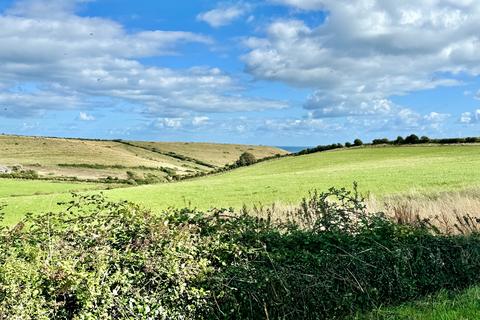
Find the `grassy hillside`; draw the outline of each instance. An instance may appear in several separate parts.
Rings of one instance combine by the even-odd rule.
[[[480,179],[480,145],[452,145],[450,146],[432,146],[369,148],[350,149],[277,159],[242,168],[221,174],[179,182],[118,189],[106,191],[106,195],[114,199],[127,199],[155,209],[161,209],[171,206],[184,206],[189,204],[203,209],[213,207],[240,207],[244,204],[250,205],[256,203],[268,205],[274,202],[295,203],[309,191],[315,189],[324,190],[332,186],[350,186],[354,180],[359,183],[361,191],[370,192],[378,196],[405,192],[413,190],[429,192],[434,191],[451,190],[466,187],[478,186]],[[7,209],[7,215],[12,222],[23,212],[34,209],[39,210],[49,205],[53,199],[47,196],[28,196],[22,197],[3,199],[11,205]],[[68,199],[68,194],[55,195],[56,199]]]
[[[285,154],[288,152],[272,147],[261,147],[248,145],[228,144],[193,143],[177,142],[131,142],[134,144],[146,148],[153,148],[165,153],[172,153],[199,160],[206,163],[219,167],[235,162],[243,152],[248,152],[253,154],[258,159],[272,156],[276,154]]]
[[[236,160],[244,150],[249,150],[259,158],[287,152],[275,148],[259,146],[244,146],[220,144],[172,143],[165,144],[165,152],[156,152],[144,147],[142,142],[123,143],[119,141],[99,141],[36,137],[28,137],[0,135],[0,166],[8,166],[21,165],[26,169],[36,170],[43,177],[76,177],[80,179],[94,179],[105,178],[109,176],[127,180],[126,170],[142,175],[146,173],[153,173],[161,178],[167,175],[161,168],[169,168],[178,175],[211,170],[213,166],[222,166]],[[189,158],[170,156],[168,152],[173,152],[177,155],[183,155]],[[156,143],[144,143],[149,144],[156,146]],[[220,158],[219,154],[225,155]]]
[[[190,202],[194,206],[205,208],[213,206],[238,207],[244,204],[260,203],[269,204],[276,201],[289,203],[298,201],[305,193],[314,188],[323,190],[332,186],[350,186],[354,180],[358,182],[362,191],[382,195],[409,191],[415,189],[421,191],[444,190],[477,185],[480,177],[480,146],[431,146],[429,147],[398,147],[354,149],[320,153],[297,157],[292,157],[269,161],[229,172],[225,174],[165,185],[153,185],[127,189],[113,190],[108,193],[111,197],[129,199],[157,208],[182,205]]]

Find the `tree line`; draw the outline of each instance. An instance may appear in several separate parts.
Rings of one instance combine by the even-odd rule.
[[[412,134],[405,137],[399,136],[394,140],[390,140],[386,138],[373,139],[371,143],[365,143],[360,139],[356,139],[352,142],[354,143],[348,142],[344,144],[340,143],[325,145],[320,145],[312,148],[308,148],[297,153],[297,155],[301,155],[325,151],[343,148],[358,147],[364,145],[403,145],[426,144],[428,143],[433,144],[448,144],[471,143],[475,143],[480,142],[480,137],[451,138],[442,138],[438,139],[425,136],[420,137],[414,134]]]

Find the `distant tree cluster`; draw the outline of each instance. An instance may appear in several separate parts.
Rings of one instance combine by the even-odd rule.
[[[340,143],[336,143],[338,144],[324,145],[320,145],[316,147],[312,148],[308,148],[297,153],[299,155],[307,154],[325,151],[343,148],[346,147]]]
[[[364,144],[363,141],[357,138],[352,143],[347,141],[344,145],[340,143],[327,145],[320,145],[313,148],[308,148],[297,153],[297,155],[301,155],[325,151],[343,148],[359,147],[365,145],[404,145],[425,144],[429,143],[438,144],[446,144],[469,143],[473,143],[480,142],[480,137],[452,138],[433,139],[426,136],[417,137],[414,133],[405,137],[399,136],[394,140],[390,140],[387,138],[383,138],[373,139],[371,143]]]
[[[445,144],[468,143],[473,143],[480,142],[480,138],[476,137],[456,138],[448,138],[434,139],[424,136],[419,137],[414,134],[412,134],[405,137],[399,136],[394,140],[390,140],[386,138],[372,140],[372,145],[385,144],[397,145],[420,144],[432,143],[435,144]]]

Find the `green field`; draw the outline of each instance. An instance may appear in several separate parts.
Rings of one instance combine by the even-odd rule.
[[[68,192],[80,191],[105,188],[105,185],[90,183],[53,182],[49,181],[27,180],[0,179],[0,199],[7,197],[15,197],[28,195],[41,194],[63,193]]]
[[[4,204],[8,204],[8,209],[5,210],[9,213],[5,218],[4,224],[10,225],[18,221],[19,217],[28,212],[38,212],[37,209],[44,210],[49,210],[54,209],[59,198],[63,198],[68,199],[70,193],[89,190],[100,190],[109,187],[105,184],[83,183],[59,182],[32,180],[22,180],[4,179],[0,178],[0,205]],[[38,208],[36,201],[27,201],[31,198],[42,198],[41,206]]]
[[[448,146],[433,146],[357,148],[311,154],[304,156],[275,159],[225,173],[181,182],[142,186],[110,190],[104,193],[112,199],[125,199],[140,203],[152,209],[163,209],[171,206],[178,207],[190,205],[203,209],[214,207],[240,207],[244,204],[260,204],[269,205],[274,202],[287,204],[296,203],[312,189],[324,190],[332,186],[351,186],[353,181],[358,181],[361,191],[368,192],[380,197],[386,195],[407,192],[413,190],[423,192],[453,190],[480,185],[480,145],[452,145]],[[1,199],[9,205],[6,210],[8,223],[19,219],[24,212],[50,209],[52,202],[68,199],[69,194],[58,194],[52,197],[37,195]]]
[[[480,287],[473,287],[460,294],[454,295],[445,291],[439,293],[430,297],[416,302],[408,303],[399,307],[381,308],[367,315],[359,316],[354,319],[361,320],[430,320],[474,320],[479,319],[480,307]]]

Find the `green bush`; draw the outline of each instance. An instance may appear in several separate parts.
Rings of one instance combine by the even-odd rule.
[[[0,319],[276,319],[334,319],[385,304],[395,304],[442,289],[459,289],[480,281],[480,238],[475,234],[468,236],[445,236],[437,234],[424,223],[413,226],[395,224],[381,214],[367,212],[360,196],[344,189],[331,189],[324,193],[312,193],[284,222],[274,221],[268,215],[264,218],[253,217],[246,212],[239,214],[229,210],[213,210],[205,214],[190,209],[172,210],[154,214],[128,202],[108,202],[100,195],[73,198],[61,213],[46,213],[35,217],[30,216],[14,227],[0,231]]]
[[[32,180],[33,179],[38,179],[39,177],[38,173],[34,170],[28,169],[29,170],[24,170],[20,168],[14,167],[11,173],[2,173],[0,174],[0,178],[24,179]]]
[[[248,152],[243,152],[235,163],[238,167],[251,165],[256,163],[257,161],[257,160],[254,155]]]

